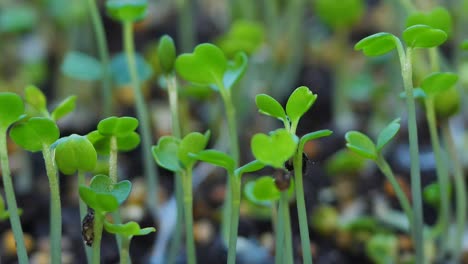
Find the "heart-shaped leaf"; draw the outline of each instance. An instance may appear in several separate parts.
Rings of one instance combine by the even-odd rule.
[[[107,12],[110,17],[116,20],[123,22],[132,22],[140,20],[144,18],[146,14],[147,4],[148,6],[147,0],[107,0],[106,5]]]
[[[213,44],[205,43],[197,45],[193,53],[188,53],[180,55],[176,60],[176,64],[175,65],[177,73],[184,79],[191,82],[201,85],[217,85],[215,86],[223,85],[224,74],[228,67],[226,58],[223,52]]]
[[[180,140],[172,136],[163,136],[158,140],[158,144],[152,147],[152,153],[154,158],[159,165],[164,168],[171,171],[176,172],[183,170],[179,161],[178,155]]]
[[[48,116],[47,105],[47,101],[45,96],[41,90],[35,86],[31,85],[30,85],[25,88],[25,101],[29,107],[33,108],[36,113],[41,114],[47,114]]]
[[[108,193],[97,192],[89,187],[82,185],[79,188],[79,193],[80,197],[89,207],[93,209],[98,213],[113,212],[118,209],[119,205],[118,201],[112,194]]]
[[[378,136],[376,148],[379,153],[383,148],[398,132],[400,128],[400,118],[396,118],[398,119],[393,120],[390,124],[381,131]]]
[[[95,58],[83,53],[75,51],[72,51],[67,53],[63,62],[61,66],[61,72],[67,76],[78,80],[89,81],[94,81],[99,80],[102,76],[102,67],[100,62]]]
[[[377,158],[377,151],[375,145],[369,137],[362,133],[357,131],[350,131],[345,134],[345,137],[347,142],[346,146],[351,150],[355,152],[363,157],[374,160],[378,159]]]
[[[296,88],[290,96],[287,102],[286,107],[286,112],[292,124],[297,124],[304,113],[308,111],[315,101],[318,95],[312,93],[307,86],[302,86],[297,88]]]
[[[69,136],[58,140],[53,144],[55,148],[55,159],[58,167],[61,172],[67,175],[71,175],[77,171],[92,171],[95,167],[97,160],[97,154],[95,149],[91,142],[84,136],[80,136],[75,134]]]
[[[422,82],[421,83],[421,87],[427,95],[435,95],[443,91],[445,91],[449,89],[455,85],[458,80],[458,75],[450,72],[435,72],[424,78]]]
[[[215,150],[203,150],[196,154],[193,154],[193,157],[201,161],[202,161],[221,167],[226,169],[230,174],[234,172],[235,167],[235,163],[233,159],[228,155],[226,153]]]
[[[90,188],[97,193],[108,193],[114,196],[120,205],[127,199],[130,194],[132,186],[131,182],[127,180],[124,180],[117,183],[113,183],[111,179],[106,175],[99,174],[93,177],[90,183]]]
[[[240,167],[235,170],[235,174],[237,177],[241,177],[244,173],[248,173],[257,171],[263,169],[265,166],[265,164],[257,160],[254,160]]]
[[[408,46],[415,48],[429,48],[438,46],[445,42],[447,38],[447,34],[442,30],[433,28],[429,26],[425,25],[414,25],[404,30],[403,34],[403,38]]]
[[[257,107],[258,107],[260,113],[274,117],[283,121],[287,120],[286,112],[285,111],[279,102],[272,97],[266,94],[258,94],[255,99]]]
[[[366,56],[379,56],[387,53],[391,51],[396,48],[396,41],[400,41],[392,34],[384,32],[380,32],[367,37],[361,40],[355,44],[354,49],[357,50],[362,50]]]
[[[63,100],[53,111],[51,114],[52,120],[56,121],[67,115],[73,111],[75,111],[74,110],[76,106],[76,101],[77,97],[75,96],[69,96]]]
[[[124,116],[125,117],[117,117],[113,116],[102,120],[98,124],[97,129],[102,135],[107,136],[112,136],[121,137],[129,134],[134,131],[138,126],[138,121],[136,118]]]
[[[238,52],[235,56],[233,61],[228,61],[227,68],[227,69],[224,74],[223,79],[223,84],[226,89],[231,89],[241,78],[245,72],[247,68],[248,64],[248,60],[247,55],[243,52]]]
[[[96,150],[98,154],[105,155],[109,155],[110,151],[110,144],[111,136],[104,136],[96,130],[91,132],[87,136],[88,140],[92,143]],[[130,151],[136,148],[140,144],[141,140],[139,134],[135,132],[131,132],[131,133],[117,138],[117,150],[124,152]]]
[[[112,78],[116,85],[121,86],[129,85],[131,82],[131,78],[127,58],[125,53],[119,53],[112,57],[110,64],[110,70]],[[153,73],[152,67],[145,59],[141,54],[137,53],[135,55],[135,60],[137,71],[138,77],[141,82],[144,82],[150,79]]]
[[[449,36],[450,36],[452,29],[452,18],[448,10],[440,6],[433,9],[429,12],[422,12],[416,11],[409,15],[406,22],[406,27],[408,27],[419,24],[427,25],[434,28],[442,30]]]
[[[290,133],[285,129],[279,129],[270,133],[270,135],[262,134],[260,133],[253,136],[251,143],[252,152],[256,159],[265,164],[277,168],[284,168],[284,163],[288,160],[295,154],[298,142],[298,137]]]
[[[0,130],[6,131],[10,125],[17,121],[24,113],[24,104],[20,96],[14,93],[8,92],[0,92]]]
[[[265,201],[275,201],[279,200],[281,195],[281,191],[277,188],[275,183],[275,179],[269,176],[264,176],[255,180],[255,184],[252,191],[253,198],[254,196],[256,200]]]
[[[156,232],[156,229],[152,227],[142,228],[139,225],[139,224],[133,221],[123,224],[113,224],[107,221],[104,221],[104,226],[107,232],[114,234],[119,234],[128,238],[130,238],[134,236],[139,236],[146,235],[152,232]]]
[[[17,144],[26,150],[33,152],[41,151],[44,146],[49,146],[53,143],[59,138],[60,134],[59,129],[54,121],[48,118],[42,117],[33,117],[24,122],[19,123],[13,126],[10,132],[10,136],[14,141]]]
[[[176,59],[176,51],[173,39],[168,35],[164,35],[160,39],[157,52],[161,68],[165,74],[169,74],[173,72],[174,68],[174,64]]]
[[[203,134],[196,132],[192,132],[187,135],[181,140],[177,154],[179,160],[184,167],[185,168],[191,167],[197,160],[189,154],[197,154],[201,151],[204,150],[209,140],[210,133],[209,131]]]

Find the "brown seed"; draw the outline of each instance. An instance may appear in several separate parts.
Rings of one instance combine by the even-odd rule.
[[[280,169],[277,169],[273,174],[274,179],[275,177],[275,184],[277,188],[281,191],[287,190],[289,188],[290,184],[291,173],[288,171]]]

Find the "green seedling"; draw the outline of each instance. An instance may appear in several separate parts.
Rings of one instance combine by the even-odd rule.
[[[345,137],[347,142],[346,146],[352,151],[364,158],[374,161],[385,176],[392,186],[407,217],[411,228],[414,228],[413,213],[411,206],[408,199],[401,188],[390,167],[383,156],[382,151],[385,146],[396,136],[400,128],[400,119],[397,119],[392,122],[380,132],[377,139],[377,143],[374,143],[369,137],[362,133],[357,131],[351,131],[346,133]]]
[[[138,70],[137,57],[135,53],[134,40],[133,23],[145,17],[148,4],[146,0],[139,0],[135,1],[127,0],[107,0],[106,5],[107,12],[110,16],[123,24],[123,42],[127,63],[127,69],[130,74],[130,78],[134,93],[137,116],[140,123],[140,131],[142,143],[142,152],[145,176],[148,188],[147,205],[153,213],[153,217],[156,217],[158,198],[156,194],[156,188],[158,185],[158,178],[156,166],[151,157],[151,147],[152,143],[150,119],[141,88],[141,81],[143,77],[139,74]]]
[[[159,139],[157,145],[152,147],[153,157],[160,166],[173,172],[177,173],[176,177],[181,177],[184,197],[184,213],[186,233],[186,243],[188,263],[191,264],[196,264],[196,259],[193,232],[193,222],[192,203],[193,199],[192,194],[192,173],[193,167],[197,159],[192,156],[202,151],[206,146],[209,139],[210,133],[209,131],[204,134],[193,132],[180,139],[173,136],[164,136]]]
[[[7,129],[24,115],[24,104],[21,98],[16,94],[8,92],[0,92],[0,159],[2,171],[2,177],[6,198],[8,208],[8,212],[10,216],[10,221],[17,247],[18,260],[20,264],[24,264],[29,263],[24,241],[23,233],[18,211],[13,184],[10,172],[9,161],[7,149]]]
[[[48,111],[47,106],[47,101],[45,96],[40,89],[32,85],[28,85],[25,90],[26,114],[31,117],[38,116],[47,117],[53,120],[53,121],[57,121],[62,118],[74,111],[76,107],[76,96],[68,96],[63,100],[50,112]]]
[[[408,114],[409,141],[410,145],[411,165],[411,184],[414,209],[413,241],[415,241],[416,263],[424,263],[423,234],[422,230],[423,226],[422,201],[418,143],[417,138],[416,116],[415,105],[413,94],[412,69],[412,54],[414,49],[421,48],[431,48],[439,46],[447,40],[447,33],[442,30],[431,27],[432,26],[418,24],[411,26],[404,30],[402,37],[407,46],[405,50],[401,41],[395,36],[389,33],[378,33],[365,38],[360,41],[354,46],[355,50],[362,50],[366,56],[378,56],[387,53],[396,48],[398,52],[406,97],[406,102]]]
[[[366,165],[366,159],[355,153],[347,149],[342,149],[333,154],[326,162],[325,165],[326,170],[329,175],[356,175],[364,169]]]
[[[156,231],[154,227],[141,228],[138,223],[133,221],[123,224],[114,224],[104,220],[104,227],[107,232],[120,236],[122,241],[122,245],[120,249],[120,263],[125,264],[130,263],[130,259],[129,250],[131,239],[135,236],[144,236]]]
[[[118,208],[128,197],[131,191],[132,185],[130,181],[126,180],[115,183],[106,175],[97,175],[92,178],[89,187],[84,185],[80,185],[79,190],[79,195],[83,202],[87,204],[90,208],[94,210],[93,238],[92,243],[93,250],[92,257],[92,264],[100,264],[100,249],[104,220],[107,213],[115,212]]]
[[[398,256],[398,240],[396,235],[379,233],[374,235],[367,241],[366,246],[366,253],[369,258],[377,264],[393,263],[397,262]]]
[[[257,51],[263,42],[265,37],[265,30],[263,26],[259,23],[247,20],[235,20],[228,32],[216,40],[217,45],[219,46],[228,57],[233,57],[236,53],[240,52],[244,52],[249,55],[250,55]]]
[[[304,145],[309,141],[323,137],[328,136],[332,133],[330,130],[322,130],[306,134],[299,139],[295,134],[301,117],[307,112],[317,99],[317,95],[312,93],[307,87],[301,86],[294,90],[290,96],[284,109],[274,98],[265,94],[256,95],[256,103],[260,113],[282,120],[285,130],[277,133],[282,134],[287,133],[294,136],[297,142],[294,149],[290,146],[283,146],[285,151],[293,151],[293,162],[294,178],[296,185],[296,195],[301,239],[301,243],[303,255],[303,262],[308,264],[312,263],[312,257],[310,251],[310,243],[307,220],[302,176],[303,170],[303,153]],[[278,167],[279,163],[275,158],[268,153],[264,153],[258,143],[265,144],[272,144],[263,136],[257,136],[258,144],[252,143],[252,150],[255,155],[260,153],[260,157],[255,157],[260,160],[267,158],[272,160],[265,164]],[[283,136],[272,136],[271,141],[277,140],[284,141]],[[282,155],[287,155],[290,153],[285,153]]]
[[[347,0],[343,1],[335,0],[318,0],[314,2],[315,12],[318,16],[327,26],[338,29],[343,28],[349,28],[356,24],[360,20],[363,15],[365,11],[365,1],[361,0]]]
[[[452,18],[448,10],[439,6],[434,8],[428,12],[423,12],[417,11],[413,12],[407,17],[406,22],[406,27],[408,27],[420,24],[429,26],[433,28],[439,29],[445,32],[449,37],[452,32]]]

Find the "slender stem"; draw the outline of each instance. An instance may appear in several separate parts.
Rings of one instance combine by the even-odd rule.
[[[109,55],[107,43],[105,33],[104,27],[101,19],[99,13],[95,0],[88,0],[88,6],[90,10],[91,17],[95,33],[98,49],[99,54],[102,65],[102,85],[101,96],[104,103],[103,116],[107,116],[111,115],[112,111],[112,103],[111,76],[109,70]]]
[[[3,183],[5,191],[6,199],[9,215],[10,222],[15,240],[17,248],[17,252],[18,260],[20,264],[25,264],[29,263],[27,252],[24,241],[24,237],[21,224],[17,206],[13,184],[10,172],[9,162],[7,149],[6,134],[6,129],[0,129],[0,162],[2,170],[2,175]]]
[[[466,184],[462,166],[459,158],[457,154],[456,147],[449,126],[448,121],[444,121],[442,124],[442,132],[444,137],[445,143],[447,146],[449,157],[452,163],[454,170],[455,189],[456,197],[456,230],[455,241],[454,256],[456,260],[460,260],[460,253],[462,249],[463,238],[465,231],[465,225],[467,218],[467,206],[466,201],[467,197],[466,192]]]
[[[194,21],[193,0],[177,0],[178,14],[178,34],[181,44],[181,48],[183,52],[188,52],[194,47],[195,41],[195,33],[196,31],[193,26],[194,25]]]
[[[271,205],[276,208],[277,206],[279,207],[277,211],[276,231],[275,242],[275,264],[281,264],[283,263],[284,255],[284,226],[283,211],[283,207],[279,205],[275,204]]]
[[[294,173],[296,188],[296,197],[298,214],[300,233],[301,243],[303,259],[303,264],[312,264],[312,257],[310,247],[310,242],[306,210],[305,199],[303,184],[303,180],[302,169],[303,165],[302,148],[298,148],[293,160]]]
[[[92,263],[95,264],[99,264],[100,262],[100,255],[101,241],[103,228],[104,214],[101,212],[95,212],[93,229],[94,233],[94,238],[92,248]]]
[[[147,204],[152,212],[155,213],[157,209],[158,199],[156,192],[158,181],[157,172],[155,163],[152,159],[151,148],[152,143],[151,140],[151,130],[149,122],[150,121],[141,90],[139,79],[136,66],[135,53],[133,39],[133,26],[132,22],[126,21],[123,25],[123,32],[124,30],[123,39],[127,60],[136,102],[136,107],[137,115],[141,125],[140,131],[142,136],[142,151],[145,175],[148,189]]]
[[[187,168],[185,172],[182,176],[183,180],[184,202],[184,212],[186,232],[186,238],[187,258],[188,264],[196,264],[196,260],[195,247],[193,232],[193,210],[192,205],[193,207],[192,186],[192,168]]]
[[[114,185],[118,182],[117,163],[118,165],[118,152],[117,139],[115,136],[111,136],[110,141],[109,167],[109,177]],[[112,213],[112,214],[114,221],[115,224],[121,224],[122,222],[119,210],[116,211]],[[121,236],[117,235],[116,236],[116,241],[119,248],[121,247],[122,241]]]
[[[413,227],[413,240],[415,244],[415,257],[416,263],[421,264],[425,263],[424,261],[423,234],[423,227],[424,223],[423,219],[422,196],[420,170],[418,140],[417,129],[416,110],[413,93],[412,70],[412,65],[411,61],[412,53],[412,48],[407,48],[406,57],[403,50],[401,42],[397,40],[397,47],[400,58],[401,68],[406,97],[408,116],[409,143],[410,147],[411,171],[411,189],[413,205],[413,219],[414,223]]]
[[[130,241],[132,241],[128,238],[123,236],[121,236],[122,244],[120,248],[120,264],[126,264],[130,263],[130,257],[129,253]]]
[[[183,195],[182,180],[181,175],[177,174],[175,176],[175,192],[177,209],[177,213],[176,224],[174,234],[170,246],[168,257],[168,263],[174,263],[179,250],[182,238],[183,230],[183,210]],[[174,74],[166,77],[167,83],[168,92],[171,114],[172,134],[177,138],[181,138],[181,132],[179,114],[178,98],[177,87],[177,83]]]
[[[283,222],[284,228],[284,237],[282,238],[284,241],[284,248],[285,252],[284,257],[284,261],[281,263],[294,263],[293,253],[292,246],[292,236],[290,219],[289,204],[288,197],[288,193],[287,191],[283,191],[282,193],[281,191],[280,205],[282,213]],[[306,250],[310,252],[310,247]]]
[[[414,229],[413,224],[414,226],[413,219],[413,211],[412,209],[409,201],[393,173],[393,172],[389,165],[383,157],[382,155],[379,155],[377,160],[376,161],[377,166],[378,166],[381,171],[385,176],[392,186],[398,199],[400,204],[404,211],[408,219],[409,223],[410,230]]]
[[[226,188],[227,192],[225,197],[225,201],[223,205],[223,210],[222,212],[223,216],[221,226],[221,230],[224,241],[227,245],[229,243],[230,231],[231,222],[232,218],[232,206],[233,206],[231,202],[233,194],[232,195],[231,185],[232,185],[230,177],[228,177],[226,183]]]
[[[62,227],[61,204],[60,193],[58,175],[57,169],[55,165],[53,153],[51,151],[49,145],[43,145],[42,153],[44,158],[47,175],[49,180],[50,192],[50,238],[51,242],[50,245],[50,249],[51,263],[56,264],[61,263],[61,243]]]
[[[88,211],[87,206],[82,199],[78,198],[79,200],[80,221],[81,222],[82,222],[86,215]],[[78,186],[85,185],[86,185],[86,182],[85,173],[81,171],[78,171]],[[91,263],[92,257],[92,251],[90,247],[86,246],[84,242],[83,243],[88,263]]]
[[[232,174],[228,176],[231,180],[231,194],[232,194],[230,203],[232,204],[231,221],[230,229],[229,233],[228,256],[228,264],[236,264],[236,250],[238,231],[239,218],[240,210],[241,188],[241,183],[240,178]]]
[[[450,199],[448,189],[450,184],[449,179],[448,169],[446,165],[440,145],[439,137],[436,125],[436,119],[435,114],[434,101],[433,97],[429,96],[425,98],[426,116],[428,123],[431,141],[436,163],[436,172],[440,188],[441,196],[439,211],[440,215],[440,229],[441,233],[440,244],[440,248],[444,251],[447,249],[448,235],[450,215]]]

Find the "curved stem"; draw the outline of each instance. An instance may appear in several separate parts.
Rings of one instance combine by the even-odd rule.
[[[303,264],[312,264],[312,257],[310,249],[310,242],[306,210],[302,171],[303,163],[302,150],[303,148],[299,147],[294,157],[293,163],[295,183],[296,197],[299,223],[301,243],[303,259]]]
[[[289,204],[288,197],[288,193],[287,191],[283,191],[282,193],[281,191],[280,204],[282,214],[284,229],[284,237],[282,238],[284,241],[284,261],[281,263],[294,263],[293,253],[292,246],[292,236],[290,219]],[[309,249],[306,251],[310,251],[310,247]]]
[[[95,264],[99,264],[100,262],[100,251],[102,234],[103,228],[104,214],[101,212],[95,212],[93,230],[94,234],[94,238],[92,248],[92,263]]]
[[[411,207],[410,203],[403,190],[402,190],[400,185],[396,179],[390,167],[386,161],[382,156],[383,155],[379,155],[377,160],[376,161],[377,166],[378,166],[381,171],[385,176],[392,186],[398,199],[400,204],[404,211],[407,217],[409,222],[410,230],[414,230],[413,225],[414,225],[413,220],[413,211]]]
[[[196,264],[196,260],[195,247],[193,232],[193,210],[192,205],[193,207],[192,186],[192,168],[187,168],[184,174],[181,175],[183,179],[184,203],[184,211],[186,234],[187,262],[189,264]]]
[[[99,13],[95,0],[88,0],[88,6],[90,10],[91,17],[95,33],[98,49],[99,54],[102,65],[102,85],[101,96],[104,103],[103,114],[105,116],[111,115],[112,111],[112,103],[111,76],[109,70],[109,55],[107,43],[103,24],[101,19]]]
[[[61,263],[61,244],[62,226],[61,205],[59,184],[58,175],[57,169],[55,165],[53,154],[50,149],[50,146],[44,145],[42,149],[43,156],[45,163],[46,170],[49,181],[50,191],[50,238],[51,242],[50,245],[50,249],[51,263],[56,264]]]
[[[140,122],[140,130],[142,137],[142,150],[144,169],[148,190],[147,203],[154,216],[157,209],[158,199],[156,192],[158,184],[157,171],[155,163],[152,159],[151,148],[152,143],[151,138],[151,130],[149,122],[150,121],[142,92],[141,91],[140,83],[137,71],[133,38],[133,26],[132,22],[126,21],[123,25],[123,38],[125,51],[135,98],[137,116]]]
[[[240,210],[241,188],[241,179],[238,177],[231,174],[229,176],[231,180],[231,194],[232,194],[230,203],[232,204],[231,213],[231,222],[229,234],[228,255],[228,264],[236,264],[236,250],[238,231],[239,218]]]
[[[18,260],[20,264],[25,264],[29,263],[27,252],[24,241],[24,237],[17,206],[13,184],[10,172],[9,162],[7,148],[6,133],[6,129],[0,129],[0,163],[2,170],[2,175],[3,183],[5,191],[6,199],[9,215],[10,222],[17,248],[17,252]]]
[[[459,260],[463,244],[463,238],[465,231],[465,225],[467,218],[467,205],[466,201],[467,197],[466,192],[466,184],[462,166],[458,157],[455,145],[450,129],[448,121],[444,121],[442,125],[442,131],[448,151],[448,153],[454,169],[455,188],[456,200],[456,226],[455,245],[454,254],[455,260]]]

